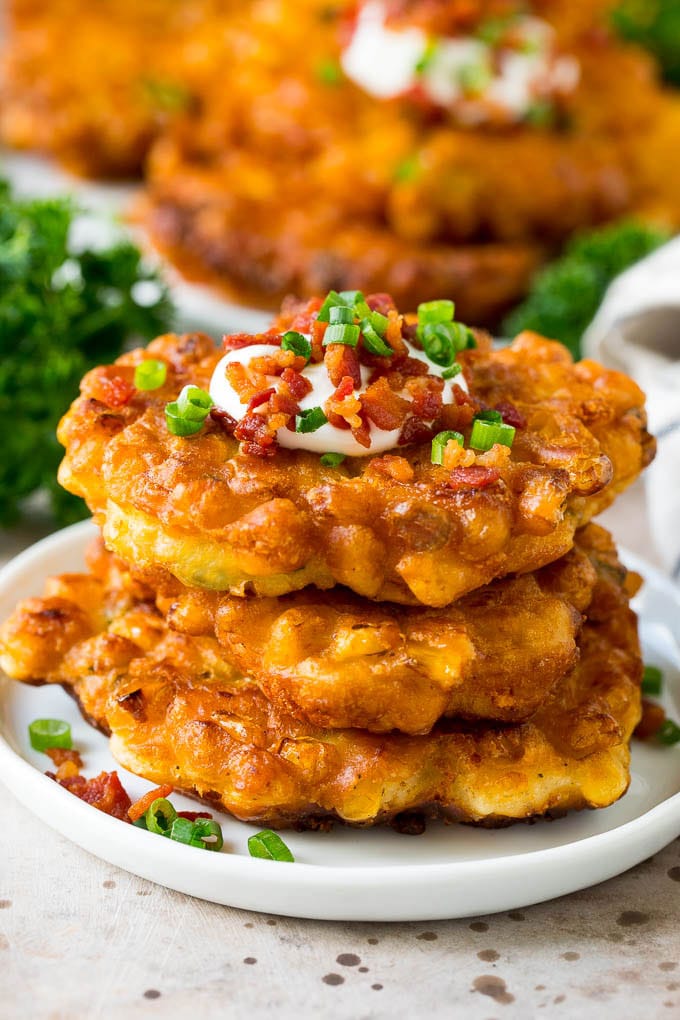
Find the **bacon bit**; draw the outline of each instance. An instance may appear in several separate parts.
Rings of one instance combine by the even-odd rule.
[[[527,422],[525,416],[512,403],[505,401],[501,401],[495,405],[495,410],[500,412],[505,423],[519,429],[526,428]]]
[[[267,417],[256,412],[245,414],[234,430],[234,438],[243,443],[243,453],[261,458],[274,456],[278,446],[275,434],[276,430],[272,431]]]
[[[402,316],[393,308],[387,312],[388,322],[385,334],[385,340],[392,349],[396,357],[408,354],[408,349],[402,336]]]
[[[251,398],[253,394],[257,392],[257,387],[248,376],[245,365],[239,362],[232,362],[227,367],[225,373],[227,380],[238,396],[242,403],[247,403]]]
[[[367,449],[371,447],[370,426],[364,413],[360,411],[358,416],[360,421],[360,425],[352,425],[351,429],[353,437],[360,445]]]
[[[361,397],[361,405],[365,414],[380,430],[389,431],[399,428],[413,408],[409,401],[401,397],[391,389],[389,384],[384,377],[380,377],[377,381],[369,385]]]
[[[55,765],[59,767],[66,762],[74,763],[80,770],[83,766],[82,758],[77,750],[56,747],[54,748],[47,748],[44,753],[48,755]]]
[[[55,778],[59,785],[81,799],[104,813],[123,821],[129,821],[129,813],[132,809],[130,799],[119,780],[118,774],[114,771],[110,773],[104,772],[89,780],[79,774],[75,776],[61,780],[50,774],[50,778]]]
[[[349,376],[342,379],[333,395],[326,402],[323,408],[329,421],[336,427],[344,427],[339,425],[340,421],[361,432],[364,422],[361,416],[361,402],[358,397],[354,397],[354,380]]]
[[[280,346],[281,340],[281,335],[277,329],[271,329],[266,332],[254,335],[246,333],[225,334],[222,339],[222,344],[223,348],[226,352],[244,348],[256,344],[270,344],[274,346]]]
[[[323,303],[323,297],[314,297],[302,305],[297,299],[285,299],[282,308],[282,312],[278,317],[275,324],[276,329],[282,333],[289,330],[293,330],[307,334],[312,333],[314,324],[317,320],[318,313]],[[327,324],[323,323],[324,328]]]
[[[397,445],[402,446],[417,443],[422,443],[433,438],[438,429],[416,417],[412,417],[407,419],[400,434]]]
[[[442,462],[442,466],[448,470],[452,471],[459,467],[469,467],[475,464],[476,458],[474,451],[462,447],[459,443],[454,440],[449,440],[443,452]]]
[[[324,352],[323,341],[328,324],[315,319],[311,328],[311,343],[312,351],[311,358],[314,363],[319,363],[324,360]]]
[[[228,412],[217,408],[212,408],[210,412],[210,417],[222,430],[228,434],[232,434],[237,425],[237,420],[231,416]]]
[[[408,461],[403,457],[392,455],[385,455],[381,457],[373,459],[370,466],[372,471],[376,471],[393,479],[398,482],[407,483],[411,482],[414,476],[414,472],[412,467]]]
[[[276,392],[275,388],[271,387],[258,393],[251,398],[246,409],[246,414],[250,413],[260,406],[267,403]]]
[[[353,389],[360,389],[362,384],[360,365],[358,353],[356,349],[344,344],[331,344],[325,349],[324,364],[331,382],[337,388],[346,377],[350,377],[353,384]]]
[[[442,431],[451,430],[465,433],[465,429],[471,424],[474,414],[474,406],[466,404],[461,405],[455,404],[446,404],[442,406],[439,418],[437,422],[437,431]]]
[[[281,378],[290,392],[298,401],[311,392],[313,388],[312,383],[298,371],[291,368],[285,368],[282,374]]]
[[[407,380],[406,389],[412,398],[412,408],[414,415],[426,421],[436,420],[441,411],[444,382],[440,377],[422,376]]]
[[[396,307],[393,298],[388,293],[376,293],[367,295],[366,302],[371,309],[378,312],[383,315],[388,316],[391,311],[396,311]]]
[[[211,813],[203,811],[181,811],[177,812],[177,816],[192,821],[202,818],[207,819],[211,819],[214,817]]]
[[[634,731],[634,736],[641,740],[649,740],[655,737],[665,720],[666,716],[664,708],[660,705],[653,702],[643,697],[642,702],[642,716],[637,726]]]
[[[166,798],[172,794],[174,789],[170,784],[164,784],[148,792],[137,801],[129,807],[128,813],[129,819],[133,822],[140,818],[157,798]]]
[[[468,405],[476,409],[481,409],[481,405],[478,406],[478,404],[470,394],[464,390],[457,384],[452,384],[452,393],[456,405],[461,406]]]
[[[487,467],[476,465],[457,467],[451,472],[450,478],[441,487],[455,492],[467,489],[479,489],[488,487],[500,479],[502,473],[496,468]]]
[[[397,370],[403,377],[425,376],[429,374],[429,368],[426,363],[419,359],[409,356],[399,360]]]
[[[135,394],[136,390],[132,382],[118,374],[109,375],[106,373],[119,371],[118,366],[109,366],[99,370],[87,379],[87,390],[86,395],[91,397],[111,408],[118,408],[127,405]]]

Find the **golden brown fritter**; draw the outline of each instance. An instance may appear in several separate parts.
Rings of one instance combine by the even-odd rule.
[[[214,81],[226,48],[223,39],[234,5],[233,0],[103,0],[88,4],[78,0],[10,0],[9,25],[0,66],[0,135],[5,143],[16,148],[38,149],[53,155],[72,171],[90,176],[116,177],[139,175],[148,146],[175,117],[194,108],[210,80]]]
[[[535,267],[575,230],[635,213],[676,226],[680,223],[680,200],[669,167],[680,140],[680,100],[661,89],[649,57],[614,40],[606,29],[606,3],[548,3],[527,5],[554,24],[561,50],[579,61],[580,84],[543,122],[468,126],[411,94],[382,101],[342,76],[339,62],[347,31],[341,4],[332,9],[316,0],[296,0],[294,18],[287,0],[256,6],[240,31],[238,52],[230,64],[229,88],[215,89],[197,116],[177,121],[151,150],[148,167],[148,200],[143,213],[154,243],[190,277],[220,285],[235,299],[273,308],[288,292],[304,297],[331,288],[387,289],[404,306],[446,294],[455,299],[464,320],[487,325],[527,291]],[[403,18],[449,32],[465,6],[470,22],[479,17],[480,6],[418,3],[404,5]]]
[[[158,603],[172,628],[195,635],[216,635],[226,659],[258,685],[268,699],[283,711],[316,726],[333,729],[354,727],[380,732],[428,733],[441,716],[520,722],[535,712],[575,662],[577,637],[597,580],[597,557],[591,563],[588,531],[601,531],[591,524],[577,539],[577,548],[553,565],[535,574],[496,582],[469,595],[444,610],[369,603],[338,587],[325,594],[311,590],[277,599],[238,599],[169,584]]]
[[[206,389],[220,354],[203,336],[165,337],[84,377],[82,394],[60,424],[59,439],[67,449],[59,477],[66,489],[85,498],[113,551],[139,568],[168,570],[184,584],[243,595],[276,596],[313,584],[322,589],[341,583],[367,598],[440,607],[507,573],[531,571],[567,553],[576,529],[608,505],[653,457],[654,444],[645,427],[642,392],[629,378],[585,360],[575,365],[562,345],[525,333],[506,350],[494,352],[482,338],[478,349],[460,355],[472,397],[488,403],[511,402],[527,424],[518,430],[512,451],[499,447],[479,456],[471,477],[431,463],[430,441],[397,448],[398,456],[349,458],[337,468],[324,466],[317,455],[301,450],[280,449],[265,461],[247,453],[210,417],[200,434],[182,439],[168,433],[163,409],[188,381]],[[145,357],[161,358],[170,366],[165,386],[153,392],[132,392],[133,366]],[[292,310],[280,317],[276,328],[284,331],[295,316]]]
[[[625,573],[599,529],[592,529],[587,540],[604,561],[581,636],[579,663],[530,720],[517,726],[447,721],[427,736],[378,735],[356,730],[327,730],[302,723],[269,703],[261,692],[226,663],[216,639],[174,632],[153,604],[153,592],[134,586],[115,564],[100,576],[66,575],[49,582],[45,598],[24,601],[0,632],[0,663],[11,676],[33,683],[62,683],[78,700],[86,717],[111,735],[111,750],[121,764],[155,783],[170,783],[243,820],[275,826],[317,827],[333,819],[364,826],[390,820],[404,811],[418,810],[429,816],[487,824],[610,804],[624,793],[629,781],[629,739],[640,714],[639,684],[642,672],[635,617],[627,605]]]

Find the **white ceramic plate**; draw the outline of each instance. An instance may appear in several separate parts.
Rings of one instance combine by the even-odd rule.
[[[141,795],[150,785],[118,767],[108,752],[107,741],[83,722],[73,702],[61,689],[27,687],[0,677],[0,775],[19,800],[50,826],[100,858],[159,884],[215,902],[259,911],[330,920],[419,920],[462,917],[521,907],[580,889],[612,877],[650,856],[680,834],[680,747],[665,749],[637,744],[634,749],[632,787],[620,802],[606,810],[576,814],[555,822],[520,825],[493,831],[461,826],[430,825],[424,836],[410,837],[386,830],[355,830],[338,827],[331,833],[288,833],[285,837],[296,857],[295,865],[250,859],[246,839],[257,829],[221,815],[226,847],[220,854],[202,852],[130,827],[91,808],[43,775],[50,762],[30,749],[26,725],[36,717],[66,718],[72,725],[75,746],[83,753],[87,775],[116,768],[133,799]],[[630,555],[625,561],[647,580],[636,601],[646,659],[661,666],[665,671],[667,707],[676,719],[680,714],[680,593],[662,575]],[[40,593],[47,575],[82,569],[84,550],[95,528],[87,521],[53,535],[24,552],[0,572],[0,619],[9,614],[18,599]],[[175,802],[190,810],[196,803],[175,796]]]

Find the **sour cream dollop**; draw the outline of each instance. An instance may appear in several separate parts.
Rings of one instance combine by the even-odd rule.
[[[367,448],[358,443],[350,431],[326,423],[314,432],[300,433],[282,427],[277,432],[277,441],[281,447],[306,450],[318,453],[337,453],[355,457],[371,456],[384,453],[397,447],[401,428],[388,431],[379,429],[371,422],[370,427],[371,446]],[[210,383],[210,395],[215,405],[239,422],[244,417],[247,405],[242,402],[227,378],[227,367],[234,363],[248,364],[252,359],[271,356],[275,348],[270,345],[255,344],[227,352],[217,364]],[[300,373],[312,384],[312,390],[298,402],[301,410],[322,407],[335,391],[324,363],[309,363]],[[461,372],[451,380],[446,380],[442,397],[443,404],[455,403],[453,389],[454,385],[468,392],[466,380]],[[423,361],[428,366],[429,374],[440,377],[445,370],[429,360],[424,352],[407,343],[410,357]],[[353,391],[358,397],[365,390],[372,369],[361,365],[362,389]],[[268,385],[276,389],[280,381],[277,376],[269,376]]]
[[[552,94],[572,92],[579,80],[579,64],[573,57],[554,55],[555,34],[548,22],[529,16],[519,16],[512,23],[512,36],[521,42],[519,48],[494,48],[481,39],[470,37],[440,37],[433,39],[418,27],[393,28],[387,25],[385,5],[381,0],[369,0],[361,8],[354,33],[341,58],[344,73],[365,91],[380,99],[394,98],[418,87],[437,105],[454,109],[464,123],[480,123],[489,117],[492,109],[502,110],[508,119],[519,120],[528,113],[536,101]],[[470,102],[464,85],[465,75],[472,68],[482,68],[489,77],[486,85]]]

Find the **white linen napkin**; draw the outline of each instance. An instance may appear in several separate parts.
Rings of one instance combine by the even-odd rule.
[[[670,242],[625,272],[612,283],[596,316],[583,337],[583,354],[613,368],[620,369],[632,377],[646,393],[650,430],[658,439],[657,457],[646,473],[647,499],[651,528],[659,554],[674,579],[680,581],[680,237]]]

